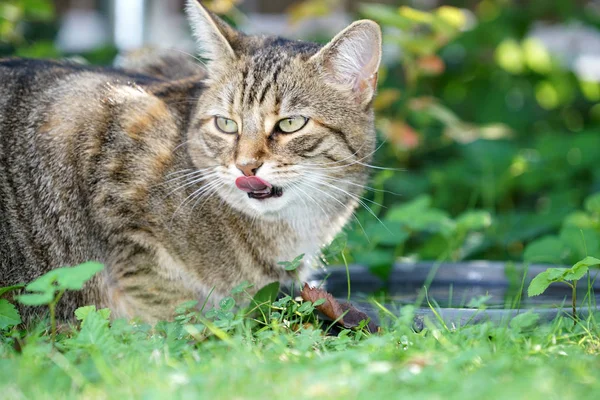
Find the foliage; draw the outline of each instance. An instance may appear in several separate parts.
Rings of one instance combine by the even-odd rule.
[[[101,264],[96,262],[88,262],[74,267],[65,267],[54,269],[39,277],[25,287],[26,291],[31,292],[19,295],[16,298],[19,302],[27,306],[37,306],[46,305],[49,307],[51,324],[52,344],[56,335],[56,323],[55,312],[56,306],[64,294],[68,290],[79,290],[83,289],[84,284],[105,267]]]
[[[588,272],[590,267],[600,265],[600,260],[594,257],[587,257],[577,263],[570,268],[549,268],[545,271],[539,274],[532,280],[528,289],[528,296],[536,296],[542,294],[552,283],[559,282],[567,282],[574,281],[573,286],[576,286],[576,282],[585,276]]]
[[[48,305],[55,300],[57,293],[63,293],[68,290],[81,290],[84,284],[105,267],[103,265],[95,262],[90,262],[74,267],[63,267],[52,270],[36,279],[25,287],[27,291],[33,293],[26,293],[17,297],[20,303],[30,306]]]
[[[560,318],[550,325],[539,325],[536,314],[525,313],[505,324],[486,323],[443,330],[429,320],[421,333],[413,331],[411,307],[406,307],[400,316],[386,319],[379,334],[371,334],[363,329],[332,332],[328,325],[315,320],[313,313],[318,301],[300,303],[290,296],[263,303],[269,311],[260,316],[254,308],[236,310],[234,296],[242,294],[250,297],[247,285],[241,285],[212,310],[200,310],[195,302],[183,303],[177,310],[178,317],[173,322],[160,322],[153,326],[134,321],[110,320],[110,311],[84,306],[76,311],[78,324],[61,329],[53,349],[45,332],[45,321],[25,333],[15,329],[0,336],[0,387],[4,398],[166,398],[203,397],[232,398],[244,392],[244,398],[263,398],[266,381],[272,399],[288,399],[291,393],[300,398],[414,397],[460,399],[543,398],[549,392],[558,398],[592,399],[599,387],[600,377],[596,368],[599,324],[592,317],[573,326],[568,319]]]
[[[589,227],[567,228],[579,224],[591,224],[593,217],[573,213],[600,184],[600,137],[597,132],[600,119],[595,116],[598,98],[591,94],[600,84],[583,81],[552,56],[542,43],[526,35],[539,19],[577,19],[590,23],[588,16],[564,1],[518,3],[485,1],[472,9],[473,13],[447,6],[429,11],[416,11],[408,8],[368,4],[360,9],[362,16],[377,20],[383,28],[388,60],[380,72],[379,92],[375,103],[378,129],[383,140],[375,156],[374,165],[393,170],[375,169],[365,207],[358,212],[358,221],[348,229],[348,245],[344,253],[349,262],[367,264],[384,276],[393,262],[405,260],[462,260],[466,259],[531,260],[523,251],[546,234],[557,234],[566,247],[556,247],[536,261],[573,264],[587,255],[582,246],[580,229],[584,229],[589,253],[593,253],[597,240],[587,238]],[[457,222],[474,223],[479,222],[456,233]],[[341,262],[340,257],[333,257],[332,262]]]
[[[15,307],[5,299],[0,299],[0,331],[4,329],[12,327],[17,325],[21,323],[21,319],[19,314]]]

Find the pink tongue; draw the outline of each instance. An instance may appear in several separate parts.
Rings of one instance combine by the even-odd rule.
[[[259,192],[269,190],[273,187],[271,184],[255,176],[243,176],[245,177],[240,177],[236,179],[235,184],[239,189],[249,193],[252,192]]]

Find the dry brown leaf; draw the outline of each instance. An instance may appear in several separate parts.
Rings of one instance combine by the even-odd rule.
[[[313,303],[320,299],[326,300],[323,304],[316,306],[316,309],[343,327],[349,329],[358,327],[362,321],[371,319],[367,314],[359,310],[351,304],[346,302],[340,303],[329,293],[323,289],[310,287],[306,282],[300,294],[305,301],[309,301]],[[369,321],[367,328],[372,333],[378,332],[379,328],[373,321]]]

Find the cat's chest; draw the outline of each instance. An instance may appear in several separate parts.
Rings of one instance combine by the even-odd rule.
[[[291,261],[303,254],[303,264],[312,268],[319,266],[321,257],[322,248],[330,242],[334,234],[332,227],[326,227],[307,218],[305,219],[298,219],[289,224],[291,234],[288,239],[284,238],[280,238],[277,248],[272,261],[277,265],[283,261]]]

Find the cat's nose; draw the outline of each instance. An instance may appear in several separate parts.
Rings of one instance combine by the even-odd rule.
[[[236,162],[236,167],[246,176],[252,176],[256,175],[257,170],[263,165],[263,162],[258,160],[254,160],[250,161]]]

